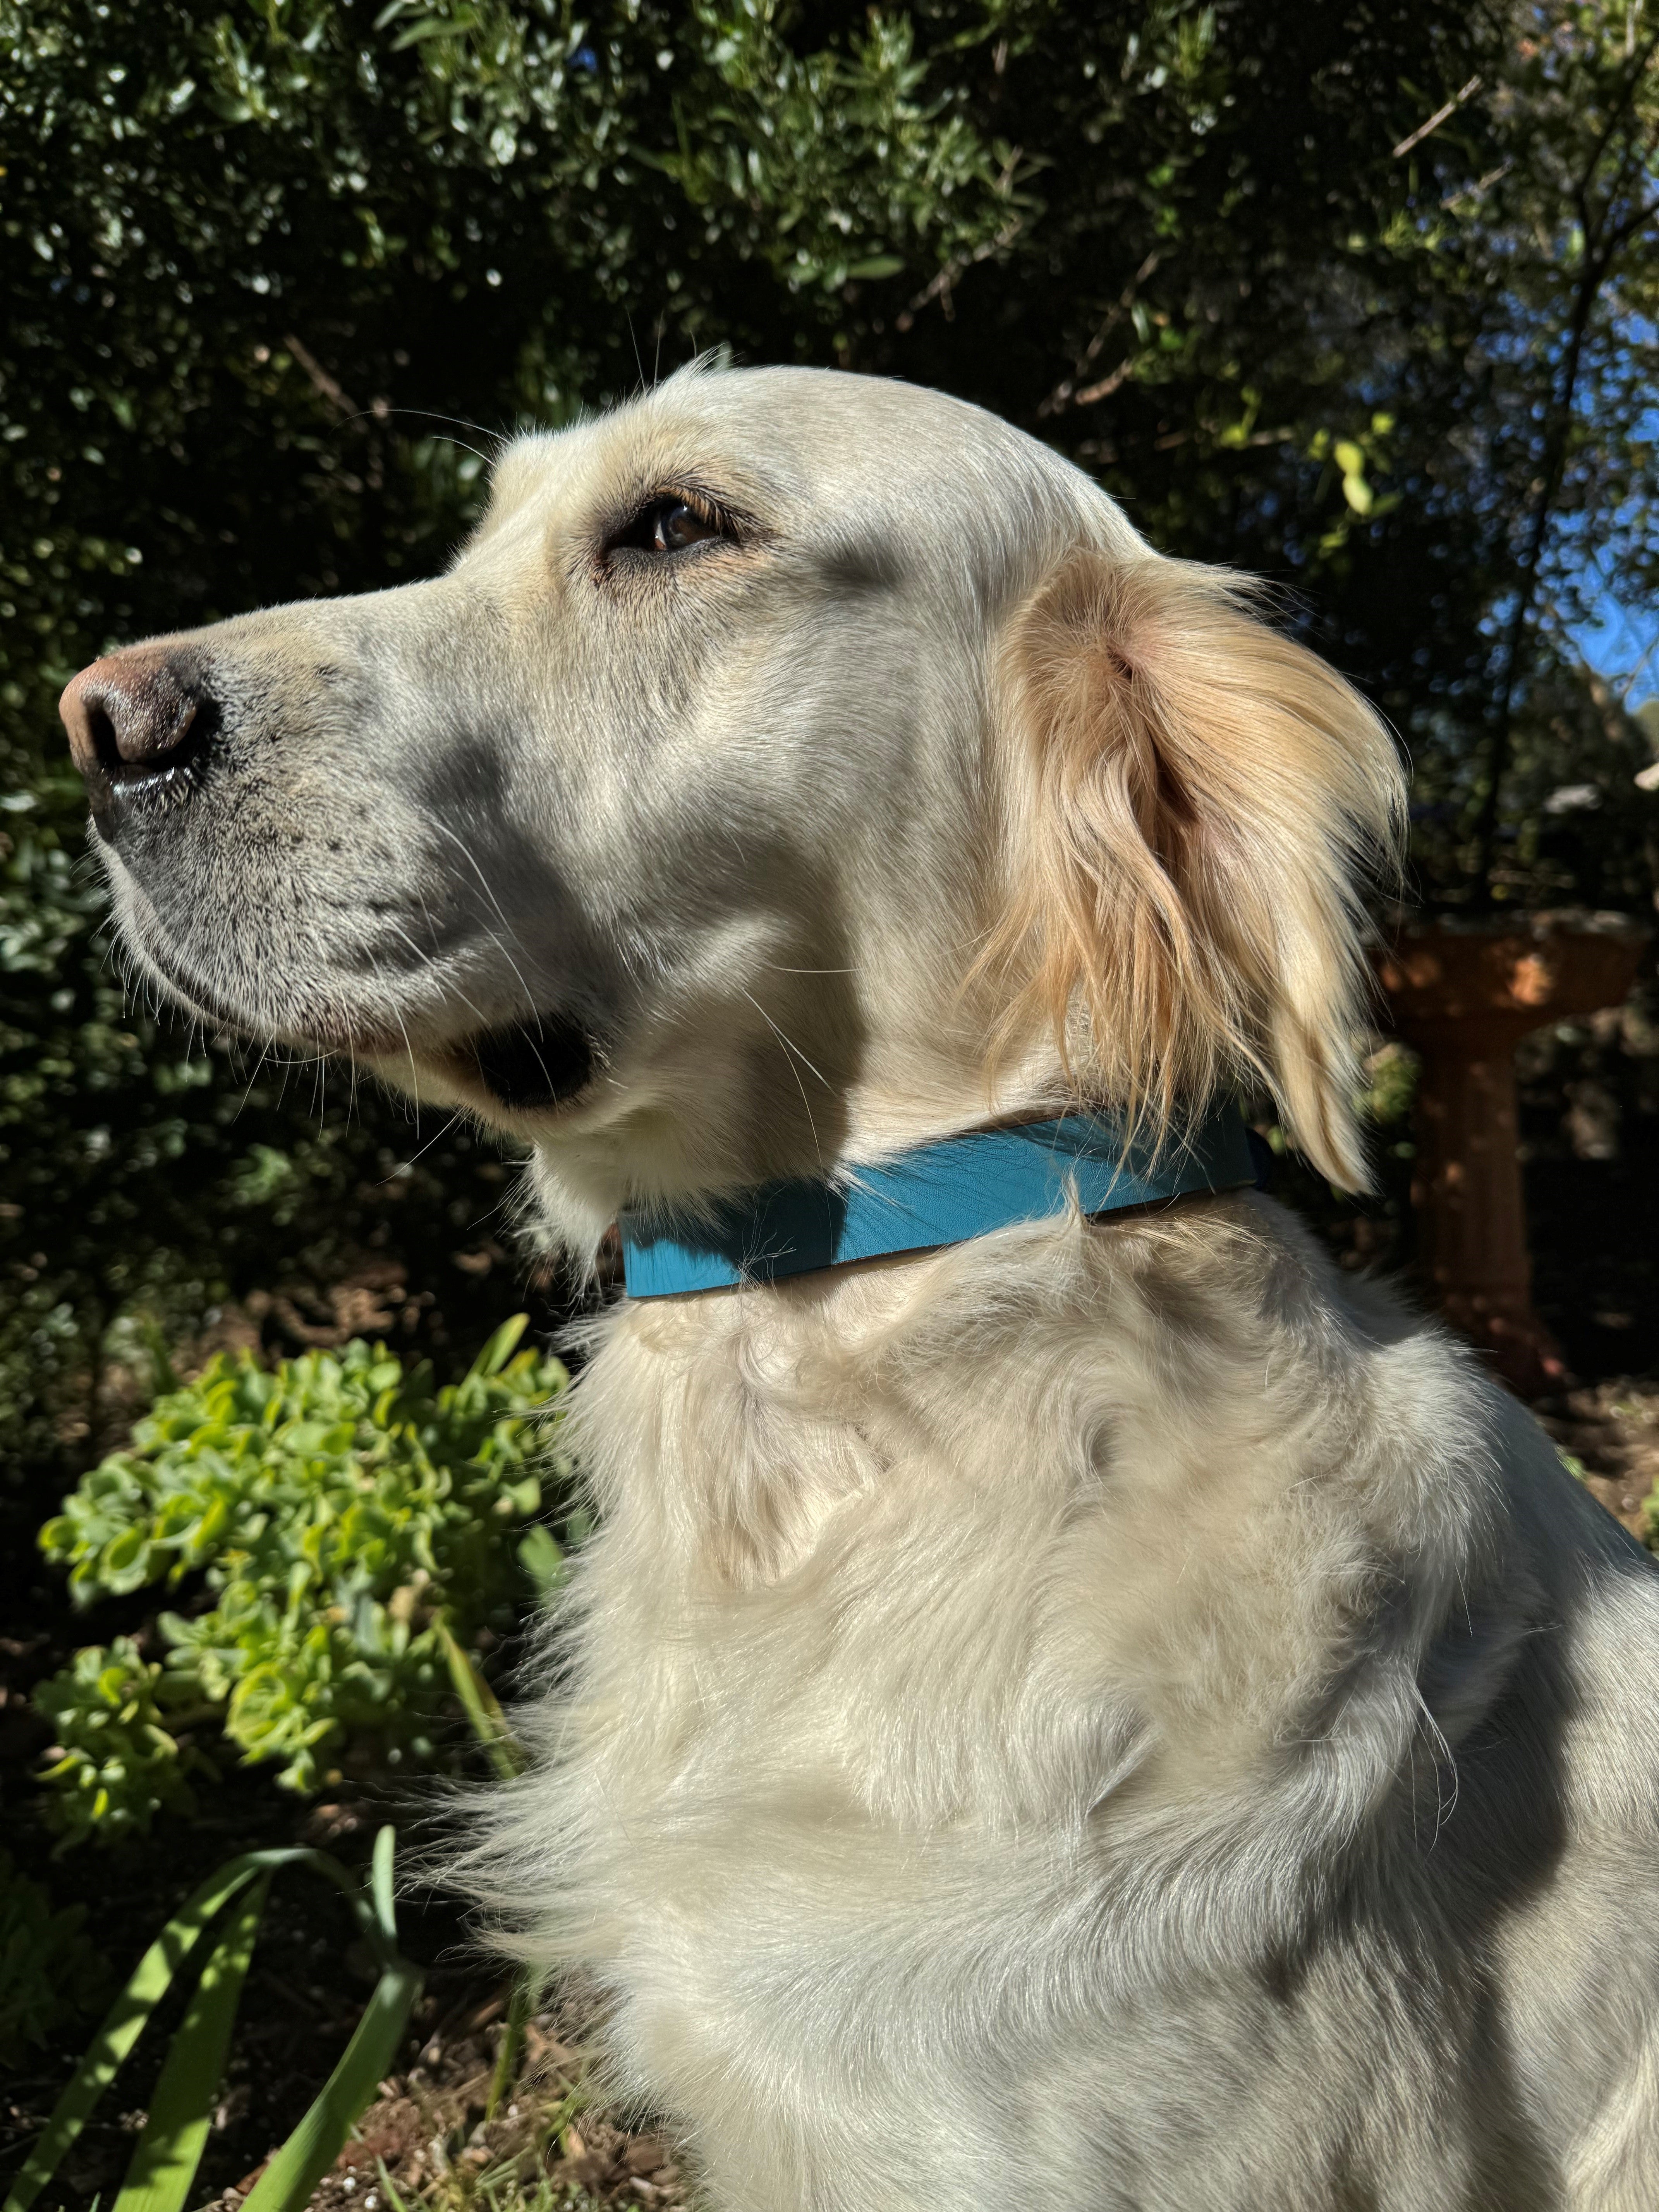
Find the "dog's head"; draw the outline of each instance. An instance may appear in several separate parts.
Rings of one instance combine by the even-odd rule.
[[[380,593],[268,611],[113,653],[74,679],[63,702],[124,938],[143,970],[209,1021],[300,1047],[344,1051],[423,1097],[465,1106],[532,1143],[555,1226],[580,1246],[629,1201],[684,1198],[813,1168],[1081,1095],[1160,1119],[1235,1080],[1267,1083],[1314,1163],[1350,1187],[1364,1178],[1349,1103],[1361,992],[1355,864],[1389,850],[1400,799],[1395,750],[1372,712],[1322,664],[1255,619],[1236,581],[1154,555],[1091,483],[1030,439],[942,396],[827,372],[688,372],[606,418],[506,447],[481,526],[441,578]]]

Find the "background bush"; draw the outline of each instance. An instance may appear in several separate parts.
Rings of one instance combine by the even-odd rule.
[[[108,1966],[85,1931],[85,1905],[56,1907],[45,1887],[20,1873],[9,1852],[0,1850],[0,2067],[20,2067],[30,2047],[44,2044],[57,2031],[74,2026],[107,1998],[112,1979]]]

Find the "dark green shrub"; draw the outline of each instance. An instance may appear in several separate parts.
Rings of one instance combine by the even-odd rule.
[[[56,1910],[46,1888],[19,1873],[8,1853],[0,1850],[0,2066],[17,2066],[28,2045],[36,2045],[97,2007],[107,1993],[108,1966],[84,1931],[85,1906],[79,1905]]]

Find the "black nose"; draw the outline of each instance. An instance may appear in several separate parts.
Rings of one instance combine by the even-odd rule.
[[[87,781],[95,803],[115,788],[150,780],[181,765],[199,743],[207,717],[203,711],[210,702],[199,657],[187,648],[143,645],[101,658],[80,672],[64,690],[58,705],[76,764]]]

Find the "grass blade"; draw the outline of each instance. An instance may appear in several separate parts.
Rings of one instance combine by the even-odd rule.
[[[419,1970],[406,1963],[386,1969],[346,2050],[320,2094],[269,2165],[242,2207],[242,2212],[299,2212],[344,2144],[349,2129],[375,2094],[380,2081],[388,2072],[422,1980]]]
[[[265,1854],[249,1854],[228,1863],[199,1887],[144,1953],[129,1981],[115,2000],[86,2055],[60,2098],[33,2153],[15,2179],[3,2212],[26,2212],[78,2135],[96,2101],[111,2081],[199,1936],[228,1900],[253,1879]]]
[[[507,2014],[484,2113],[486,2122],[493,2122],[515,2081],[524,2047],[526,2027],[533,2012],[541,1979],[535,1968],[526,1966],[517,1974],[512,1988]]]
[[[269,1871],[250,1885],[228,1914],[224,1928],[205,1966],[171,2045],[113,2212],[182,2212],[205,2145],[213,2104],[223,2072],[234,2020],[273,1875]]]
[[[373,1909],[383,1942],[388,1948],[386,1964],[395,1960],[396,1927],[393,1867],[396,1829],[386,1823],[377,1832],[372,1852],[369,1891]]]
[[[526,1763],[522,1748],[511,1734],[498,1700],[441,1614],[434,1624],[450,1671],[453,1685],[474,1730],[501,1779],[512,1780],[523,1772]]]

